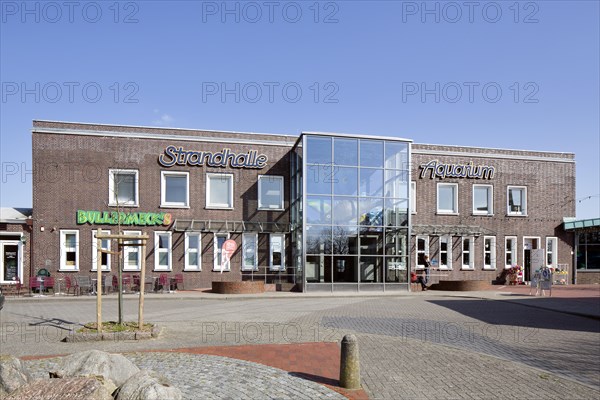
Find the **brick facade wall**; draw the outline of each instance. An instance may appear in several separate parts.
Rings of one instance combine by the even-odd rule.
[[[121,207],[122,212],[167,212],[172,214],[173,220],[215,220],[265,222],[276,222],[284,226],[289,225],[289,143],[294,143],[289,137],[283,136],[146,128],[136,128],[43,122],[35,121],[32,142],[34,166],[33,174],[34,258],[37,266],[45,266],[57,277],[76,274],[90,274],[92,267],[92,230],[101,228],[117,234],[118,227],[113,225],[77,225],[76,210],[118,211],[116,207],[109,207],[109,169],[131,169],[139,171],[139,207]],[[229,237],[237,242],[239,248],[233,256],[230,272],[213,272],[213,233],[202,232],[202,271],[184,271],[184,232],[172,232],[172,273],[183,272],[186,289],[210,287],[212,281],[243,279],[240,272],[242,235],[232,232]],[[227,147],[237,154],[255,150],[268,156],[267,166],[261,169],[221,168],[202,166],[175,166],[167,168],[158,163],[158,158],[170,144],[187,150],[219,152]],[[161,171],[189,171],[189,208],[161,208]],[[206,209],[206,174],[214,172],[233,174],[234,206],[232,210]],[[258,211],[258,175],[275,175],[284,177],[284,211]],[[61,229],[77,229],[79,233],[79,247],[80,267],[78,273],[58,271],[60,262],[59,241]],[[123,230],[141,231],[149,236],[146,263],[146,275],[158,275],[161,271],[155,271],[154,232],[172,230],[172,226],[122,226]],[[64,129],[77,132],[120,132],[134,135],[139,133],[175,136],[159,140],[147,138],[71,135],[42,132],[53,129]],[[259,233],[259,273],[267,271],[269,262],[268,234]],[[214,142],[177,141],[177,136],[215,138]],[[286,235],[286,265],[291,267],[291,247],[289,235]],[[111,274],[118,270],[117,256],[111,256]],[[277,145],[261,144],[261,141],[273,142]],[[235,143],[240,140],[251,141],[245,144]],[[218,140],[230,140],[226,144]]]
[[[474,270],[461,270],[461,237],[453,234],[452,245],[452,271],[439,272],[440,277],[433,277],[433,281],[458,279],[493,281],[504,268],[505,236],[517,236],[517,263],[522,266],[524,262],[523,236],[540,237],[538,248],[546,248],[546,237],[558,237],[558,263],[569,265],[572,280],[572,252],[573,236],[562,229],[563,217],[575,217],[575,167],[573,154],[520,151],[413,144],[411,179],[416,182],[416,213],[412,215],[412,225],[451,226],[465,226],[482,227],[481,231],[496,238],[496,270],[483,270],[484,257],[483,250],[484,234],[474,238]],[[444,164],[469,164],[491,166],[496,169],[493,179],[455,178],[430,178],[430,174],[422,178],[420,165],[429,163],[432,159]],[[441,215],[437,213],[437,183],[458,183],[458,215]],[[473,184],[493,185],[493,216],[482,216],[473,214]],[[527,188],[527,216],[509,216],[507,209],[507,188],[509,186],[523,186]],[[439,238],[431,234],[429,249],[430,259],[439,259]],[[416,260],[415,241],[413,236],[411,252],[413,268]]]

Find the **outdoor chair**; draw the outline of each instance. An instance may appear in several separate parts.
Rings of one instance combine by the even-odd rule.
[[[101,283],[102,289],[104,294],[108,294],[112,288],[112,279],[109,277],[111,276],[103,275],[102,278],[102,285]]]
[[[148,277],[145,277],[144,287],[144,291],[146,292],[150,291],[154,291],[156,290],[155,285],[155,281],[154,277],[150,276],[146,276]]]
[[[122,277],[122,286],[124,291],[131,292],[132,290],[132,279],[130,274],[123,274]]]
[[[88,293],[91,293],[92,289],[92,282],[90,277],[88,276],[78,276],[76,277],[77,287],[77,291],[78,295],[81,295],[82,291],[84,291]]]
[[[166,290],[172,291],[172,281],[166,273],[163,273],[159,275],[159,286],[163,292]]]
[[[140,277],[140,275],[134,274],[132,277],[132,282],[133,282],[132,286],[132,290],[139,291],[141,290]]]
[[[29,280],[29,293],[35,292],[35,290],[36,288],[39,292],[40,286],[40,282],[37,277],[30,277]]]
[[[184,283],[183,274],[179,273],[174,275],[174,277],[170,279],[171,283],[171,286],[175,287],[176,290],[179,289],[179,284],[181,284],[181,289],[184,289]]]
[[[77,291],[77,285],[76,281],[72,281],[72,280],[70,276],[65,276],[64,281],[65,279],[65,284],[67,296],[71,290],[72,289],[73,290],[73,294],[75,295]]]
[[[54,277],[46,276],[43,280],[43,286],[46,291],[47,291],[50,289],[52,289],[53,293],[55,293],[54,286]]]

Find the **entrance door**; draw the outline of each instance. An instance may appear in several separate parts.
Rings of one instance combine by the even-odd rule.
[[[0,281],[5,282],[18,282],[20,279],[21,268],[20,270],[19,246],[19,242],[13,241],[2,241],[0,244]]]
[[[527,282],[530,281],[531,273],[531,250],[538,249],[540,248],[540,237],[523,237],[523,267],[524,271],[523,280]]]

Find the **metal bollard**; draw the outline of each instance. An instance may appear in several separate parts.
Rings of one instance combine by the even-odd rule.
[[[347,389],[361,389],[358,342],[356,336],[352,334],[344,335],[341,344],[340,380],[340,386]]]

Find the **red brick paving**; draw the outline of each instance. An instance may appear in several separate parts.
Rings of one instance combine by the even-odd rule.
[[[274,344],[204,347],[172,349],[168,351],[221,356],[253,362],[281,369],[293,373],[299,377],[322,384],[352,400],[367,400],[369,395],[363,390],[350,391],[339,387],[340,347],[337,343],[299,343],[297,344]]]

